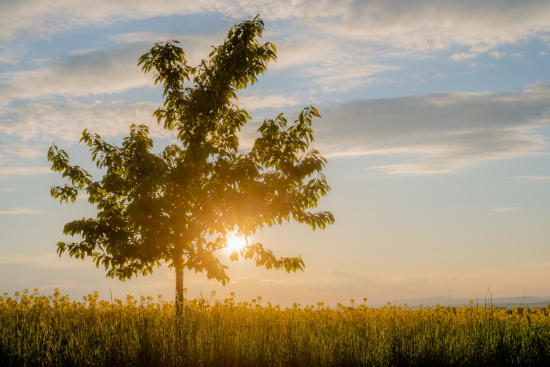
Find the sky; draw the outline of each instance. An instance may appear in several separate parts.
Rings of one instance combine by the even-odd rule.
[[[137,65],[137,59],[157,42],[179,39],[191,66],[208,57],[211,45],[221,45],[231,25],[259,14],[266,24],[263,40],[276,44],[278,58],[255,85],[239,92],[238,104],[253,116],[241,135],[241,149],[248,149],[261,122],[282,112],[292,120],[304,106],[315,105],[323,118],[314,120],[315,146],[329,161],[324,171],[332,190],[318,208],[334,213],[336,224],[313,232],[308,226],[289,223],[260,231],[250,240],[261,242],[278,256],[303,256],[306,271],[294,273],[256,268],[252,261],[230,262],[228,252],[219,252],[220,260],[229,267],[230,284],[224,287],[207,279],[205,274],[185,273],[185,284],[189,296],[210,295],[213,290],[220,299],[235,291],[238,301],[258,297],[281,305],[348,302],[351,297],[371,303],[436,296],[471,299],[477,297],[550,296],[550,159],[550,1],[446,1],[254,0],[144,1],[0,0],[0,293],[37,288],[45,295],[57,288],[76,299],[97,289],[103,298],[142,294],[174,299],[175,274],[163,266],[150,275],[122,283],[105,277],[103,268],[97,269],[91,260],[56,256],[56,242],[70,240],[62,234],[64,223],[96,214],[84,196],[68,206],[50,198],[50,187],[66,182],[51,170],[45,155],[52,142],[69,152],[72,161],[98,176],[86,147],[77,142],[86,127],[111,142],[120,142],[132,123],[148,123],[158,149],[174,141],[174,134],[163,130],[150,115],[162,102],[162,92]]]

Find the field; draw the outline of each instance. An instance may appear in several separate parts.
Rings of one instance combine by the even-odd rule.
[[[176,317],[174,303],[148,297],[137,300],[130,296],[125,300],[99,301],[97,292],[84,298],[83,302],[71,301],[57,291],[51,296],[43,296],[33,292],[0,297],[0,366],[546,366],[550,365],[550,306],[545,309],[519,309],[507,310],[473,305],[456,309],[439,306],[415,310],[389,305],[379,309],[369,308],[364,301],[357,305],[352,299],[348,305],[330,309],[321,302],[315,305],[282,309],[269,303],[264,304],[260,298],[247,302],[235,302],[234,297],[219,301],[214,298],[187,300],[182,318]]]

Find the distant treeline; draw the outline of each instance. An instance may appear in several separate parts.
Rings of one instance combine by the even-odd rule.
[[[415,310],[390,305],[377,309],[352,301],[345,306],[339,304],[337,309],[330,309],[320,302],[315,305],[282,309],[269,303],[264,304],[260,298],[247,302],[235,302],[234,297],[223,300],[207,299],[186,300],[182,317],[177,317],[174,303],[148,297],[137,300],[130,296],[125,300],[99,301],[97,292],[84,298],[84,302],[74,302],[56,292],[51,296],[41,296],[36,292],[0,296],[0,366],[7,366],[521,366],[550,366],[550,308],[510,310],[472,306],[457,308],[434,307]]]

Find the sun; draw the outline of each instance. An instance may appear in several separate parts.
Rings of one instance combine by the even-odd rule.
[[[227,244],[228,244],[227,248],[229,252],[237,251],[241,250],[246,244],[246,242],[243,238],[235,236],[231,236],[227,237]]]

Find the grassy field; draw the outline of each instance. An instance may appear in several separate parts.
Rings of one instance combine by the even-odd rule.
[[[364,304],[338,305],[338,309],[328,309],[323,303],[302,307],[298,305],[286,309],[262,303],[261,299],[238,303],[232,298],[219,301],[212,298],[187,300],[183,317],[176,318],[174,303],[148,297],[136,300],[129,296],[126,300],[98,301],[97,293],[84,297],[84,302],[75,302],[57,292],[52,296],[42,296],[35,290],[34,294],[24,293],[0,297],[0,366],[546,366],[550,365],[550,309],[511,310],[472,306],[456,309],[440,307],[413,310],[389,305],[380,309],[369,308]]]

